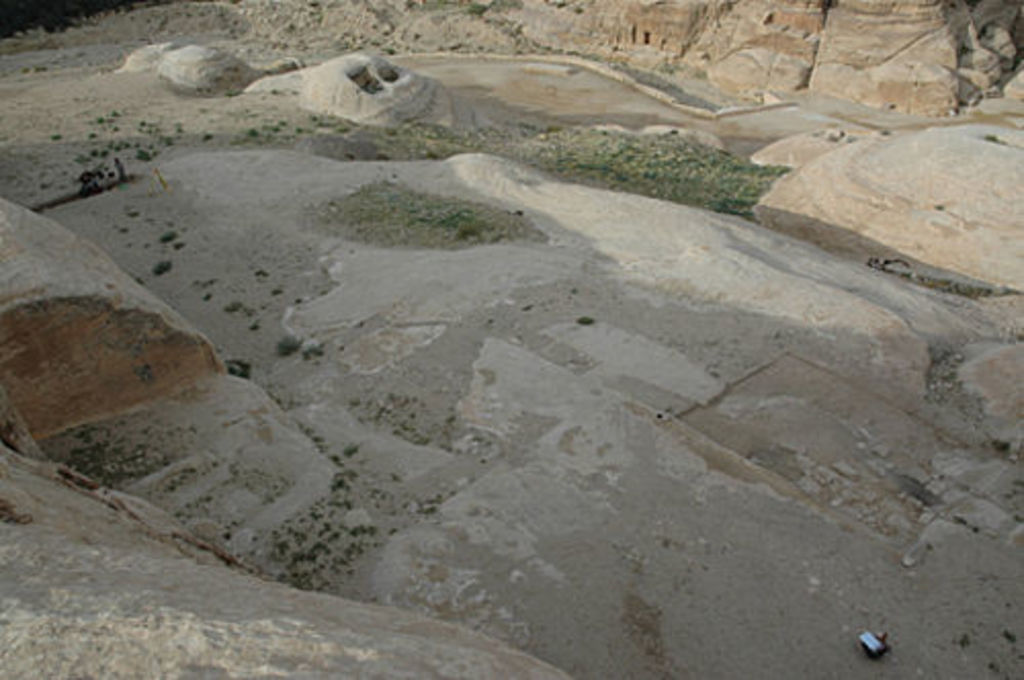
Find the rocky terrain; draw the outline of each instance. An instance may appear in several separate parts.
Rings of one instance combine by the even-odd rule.
[[[173,3],[98,17],[60,34],[28,32],[0,42],[0,658],[0,677],[692,677],[1020,677],[1024,527],[1023,213],[1017,196],[1024,185],[1024,103],[1013,97],[1021,17],[1014,3],[850,2],[318,2],[243,2]],[[892,651],[876,663],[857,648],[860,631],[888,632]]]
[[[588,52],[640,62],[670,73],[683,66],[703,70],[715,85],[731,92],[760,96],[765,92],[803,89],[909,113],[944,115],[988,96],[997,97],[1019,67],[1024,25],[1020,3],[1013,0],[947,1],[933,0],[745,0],[671,0],[664,2],[617,0],[524,0],[511,16],[522,23],[524,36],[546,45],[571,45]]]

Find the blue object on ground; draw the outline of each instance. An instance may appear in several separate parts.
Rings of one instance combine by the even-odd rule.
[[[885,641],[887,636],[886,634],[878,636],[870,632],[862,632],[859,637],[860,644],[864,651],[870,658],[875,659],[879,658],[887,652],[889,648]]]

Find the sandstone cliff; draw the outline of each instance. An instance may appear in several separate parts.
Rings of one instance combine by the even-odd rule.
[[[927,115],[943,115],[986,94],[995,96],[1015,67],[1024,38],[1019,1],[995,0],[941,2],[937,0],[671,0],[656,2],[633,0],[600,0],[553,3],[527,0],[515,17],[522,22],[525,35],[541,43],[623,57],[649,65],[661,65],[670,70],[676,62],[706,70],[711,82],[728,91],[755,95],[769,89],[789,91],[803,88],[872,105]]]

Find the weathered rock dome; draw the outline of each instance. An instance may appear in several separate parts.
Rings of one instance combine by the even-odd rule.
[[[1024,183],[1024,133],[994,126],[967,125],[951,127],[938,127],[897,136],[865,138],[855,144],[843,144],[809,162],[781,180],[762,198],[757,210],[760,220],[784,230],[793,228],[806,217],[822,225],[815,238],[839,240],[855,234],[882,248],[889,248],[927,264],[1001,286],[1024,290],[1022,235],[1024,231],[1024,208],[1017,198]],[[825,225],[841,228],[827,237]]]
[[[358,53],[354,53],[331,60],[305,72],[300,97],[300,106],[312,112],[336,116],[365,124],[392,125],[407,121],[433,117],[451,108],[448,96],[436,81],[395,65],[380,57]]]
[[[185,47],[170,50],[163,54],[157,67],[157,72],[161,79],[173,89],[187,94],[206,95],[214,95],[236,90],[242,90],[259,76],[260,73],[238,58],[226,52],[209,47],[190,45]]]

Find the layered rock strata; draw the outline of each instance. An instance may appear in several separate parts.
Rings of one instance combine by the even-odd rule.
[[[711,82],[726,90],[756,96],[767,90],[795,91],[802,88],[875,106],[926,115],[944,115],[983,96],[996,96],[1014,68],[1024,40],[1020,4],[1012,0],[985,0],[973,3],[932,0],[675,0],[660,2],[598,0],[594,2],[559,3],[560,10],[535,0],[513,15],[521,21],[526,35],[542,43],[574,46],[651,65],[670,65],[677,61],[705,70]]]
[[[12,203],[0,201],[0,379],[35,437],[44,437],[77,424],[122,412],[154,399],[171,394],[203,377],[218,374],[224,370],[207,339],[188,325],[184,319],[122,272],[102,251],[49,220]]]

